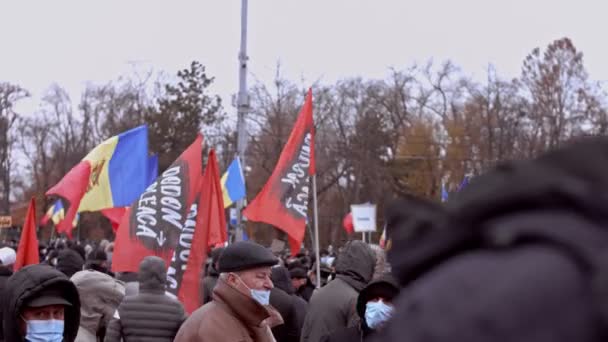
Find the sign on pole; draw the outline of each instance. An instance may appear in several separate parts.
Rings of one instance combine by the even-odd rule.
[[[0,229],[5,228],[10,228],[12,225],[12,217],[10,216],[0,216]]]
[[[357,232],[376,232],[376,205],[372,204],[358,204],[356,205],[351,205],[351,209],[353,221],[354,231]]]

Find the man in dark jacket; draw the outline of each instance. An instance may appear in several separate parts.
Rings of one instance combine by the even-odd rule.
[[[80,254],[76,251],[70,248],[63,248],[59,253],[57,259],[57,263],[56,268],[63,273],[68,277],[70,277],[77,272],[83,270],[84,262]]]
[[[112,319],[107,330],[105,340],[107,342],[119,342],[122,338],[123,342],[136,341],[173,341],[181,325],[186,318],[184,309],[181,303],[165,294],[167,276],[165,263],[160,257],[148,256],[141,262],[138,273],[139,287],[139,294],[132,296],[126,296],[118,308],[116,317]]]
[[[307,310],[307,304],[303,299],[296,295],[292,285],[288,270],[282,266],[276,266],[272,268],[271,279],[274,285],[270,295],[270,302],[271,306],[278,310],[284,320],[284,324],[277,326],[272,329],[273,334],[277,342],[282,342],[299,341],[303,324]]]
[[[108,262],[108,258],[106,252],[100,246],[94,250],[88,255],[85,266],[86,269],[94,270],[103,273],[109,274],[111,277],[115,275],[110,271]]]
[[[32,265],[22,268],[8,279],[6,286],[6,291],[3,297],[3,314],[4,340],[12,342],[27,341],[62,341],[73,342],[77,335],[80,317],[80,304],[78,292],[73,283],[62,273],[47,265]]]
[[[592,342],[606,341],[608,335],[606,247],[608,243],[608,173],[608,141],[604,139],[583,142],[548,154],[534,161],[510,162],[485,175],[477,177],[460,193],[444,206],[406,198],[403,204],[388,216],[389,235],[394,242],[388,258],[401,285],[409,287],[395,303],[396,311],[391,321],[372,341],[426,341],[511,342],[520,341],[553,342],[579,341]]]
[[[212,262],[208,269],[208,273],[203,279],[201,291],[202,291],[202,295],[203,305],[211,301],[213,289],[217,282],[219,275],[218,268],[218,264],[219,258],[224,248],[220,247],[212,250],[211,254]]]
[[[324,336],[336,330],[357,325],[360,321],[356,311],[356,303],[359,292],[372,280],[376,261],[374,253],[366,243],[359,241],[350,241],[345,245],[336,262],[336,278],[314,293],[309,304],[308,311],[302,331],[301,342],[318,342]]]
[[[298,296],[302,298],[307,302],[309,302],[316,287],[315,286],[307,275],[307,270],[301,267],[295,267],[289,271],[293,286]]]
[[[322,340],[324,342],[339,342],[362,341],[369,336],[375,331],[380,330],[391,317],[394,308],[392,303],[399,293],[400,290],[397,281],[391,276],[386,274],[371,282],[366,288],[361,291],[357,300],[357,312],[361,320],[358,326],[342,329],[325,336]]]

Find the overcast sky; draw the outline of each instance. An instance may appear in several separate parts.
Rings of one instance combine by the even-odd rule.
[[[572,38],[577,48],[585,53],[585,63],[593,80],[608,80],[608,50],[606,43],[608,2],[599,0],[564,1],[560,0],[391,0],[249,0],[249,72],[264,82],[271,81],[278,60],[285,75],[294,80],[331,82],[349,76],[380,78],[387,75],[389,67],[404,67],[414,62],[450,59],[472,77],[482,78],[489,62],[494,64],[502,76],[517,77],[523,58],[536,46],[544,47],[553,40],[566,36]],[[238,87],[237,59],[240,29],[240,0],[180,0],[26,1],[0,2],[0,81],[14,82],[30,90],[34,97],[23,111],[33,110],[43,92],[54,82],[66,88],[76,103],[86,82],[106,82],[132,70],[131,63],[135,62],[173,74],[195,59],[201,61],[216,80],[214,90],[223,96],[229,112],[233,112],[228,98]]]

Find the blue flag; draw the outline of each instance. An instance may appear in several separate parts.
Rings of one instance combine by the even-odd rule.
[[[463,190],[469,184],[470,176],[466,175],[463,180],[459,186],[457,190],[457,192],[459,192]]]
[[[222,177],[220,182],[222,187],[224,206],[226,208],[233,204],[235,202],[241,199],[246,197],[246,191],[245,182],[241,165],[238,156],[229,166],[226,172]]]
[[[157,154],[150,156],[148,159],[148,177],[146,185],[147,186],[153,183],[158,177],[158,155]]]
[[[445,187],[445,184],[442,183],[441,196],[441,201],[443,202],[447,202],[449,197],[449,194]]]

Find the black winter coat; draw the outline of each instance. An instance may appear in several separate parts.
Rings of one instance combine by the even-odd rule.
[[[158,264],[150,263],[140,267],[139,278],[139,291],[137,295],[125,297],[118,308],[118,316],[112,319],[107,330],[105,340],[107,342],[132,342],[169,342],[173,341],[181,325],[186,318],[184,310],[181,303],[165,294],[165,282],[166,276],[165,265],[160,258]]]
[[[370,330],[366,328],[365,331],[360,325],[358,326],[352,327],[339,330],[329,335],[323,337],[320,342],[363,342],[365,338],[370,334]]]
[[[512,162],[476,179],[444,207],[411,199],[389,211],[387,222],[393,246],[389,254],[389,260],[401,284],[409,286],[396,303],[396,313],[385,329],[370,340],[380,342],[403,341],[424,341],[513,342],[520,341],[553,342],[581,341],[590,342],[606,341],[608,336],[608,301],[605,296],[608,280],[606,249],[608,245],[608,140],[590,141],[548,154],[534,161]]]
[[[201,295],[203,305],[211,301],[212,297],[213,289],[218,281],[219,273],[212,264],[209,268],[208,275],[203,278],[201,292],[202,290],[202,297]]]
[[[4,266],[0,266],[0,308],[4,307],[3,299],[5,290],[6,288],[6,284],[9,278],[13,273],[10,269]],[[4,325],[0,324],[0,341],[4,340],[3,326]],[[3,320],[2,317],[2,312],[0,309],[0,322],[4,321]]]
[[[47,265],[30,265],[21,269],[10,277],[6,284],[6,290],[3,296],[3,317],[4,341],[16,342],[25,341],[19,329],[21,322],[21,310],[26,302],[38,296],[41,291],[51,289],[55,289],[60,292],[67,301],[71,303],[71,306],[66,306],[64,316],[65,325],[64,332],[64,341],[71,342],[75,340],[78,331],[80,318],[80,303],[78,291],[74,284],[62,273]]]
[[[307,310],[307,303],[301,298],[295,294],[287,268],[281,267],[272,267],[272,280],[275,287],[271,290],[270,301],[271,306],[275,308],[282,316],[284,323],[271,329],[277,342],[299,341],[302,328]]]
[[[307,280],[306,284],[300,287],[297,292],[298,296],[299,296],[307,302],[309,302],[311,297],[312,297],[313,293],[316,288],[316,286],[312,283],[310,279],[307,279]]]

